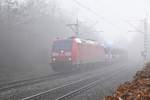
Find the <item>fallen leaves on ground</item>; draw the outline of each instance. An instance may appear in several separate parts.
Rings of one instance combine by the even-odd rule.
[[[141,71],[138,71],[134,77],[135,78],[131,81],[126,82],[118,87],[116,91],[115,91],[113,96],[107,96],[103,99],[106,100],[150,100],[150,63],[147,63]]]

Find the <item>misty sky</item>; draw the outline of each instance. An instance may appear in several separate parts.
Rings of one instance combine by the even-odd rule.
[[[135,28],[141,31],[143,31],[144,26],[143,28],[144,23],[142,21],[145,17],[147,13],[149,19],[150,15],[150,10],[149,4],[150,6],[150,1],[148,0],[43,0],[48,3],[54,4],[53,7],[55,8],[55,12],[62,14],[62,17],[71,18],[72,22],[69,21],[68,23],[73,23],[75,22],[76,18],[78,18],[80,22],[80,24],[84,24],[94,29],[97,35],[97,37],[102,37],[106,42],[121,45],[127,45],[131,44],[132,45],[136,43],[138,43],[135,45],[139,45],[139,51],[141,51],[140,48],[143,48],[143,35],[137,32],[129,32],[132,31],[136,31]],[[24,1],[28,1],[26,0],[21,0]],[[141,45],[138,44],[140,43]]]
[[[141,20],[145,17],[146,13],[150,12],[149,9],[149,4],[148,0],[56,0],[56,2],[60,2],[61,8],[65,9],[66,13],[70,14],[70,17],[74,17],[72,18],[78,17],[84,23],[93,25],[94,23],[94,28],[99,31],[103,31],[103,33],[101,33],[102,36],[108,40],[117,42],[123,39],[124,39],[130,42],[134,37],[136,33],[128,33],[128,31],[133,30],[135,30],[127,23],[130,22],[134,26],[140,29],[139,26],[144,23],[141,23],[136,21]],[[92,11],[88,11],[89,8]],[[143,30],[143,27],[141,27],[141,30]],[[77,2],[75,1],[79,1],[79,3]]]
[[[150,13],[149,9],[150,9],[149,4],[150,6],[150,4],[149,0],[45,0],[45,2],[51,2],[55,3],[59,5],[58,8],[62,10],[66,15],[67,16],[73,19],[73,20],[78,17],[81,22],[81,23],[86,24],[90,26],[90,25],[98,31],[104,31],[100,34],[99,32],[98,36],[100,36],[100,35],[107,40],[113,41],[117,42],[123,39],[124,39],[130,42],[132,40],[136,33],[128,33],[128,31],[133,30],[135,29],[129,25],[128,22],[129,22],[134,25],[132,26],[138,27],[143,23],[137,23],[138,20],[142,20],[145,17],[146,13]],[[25,0],[20,0],[23,1],[27,1]],[[143,27],[140,29],[143,30]]]

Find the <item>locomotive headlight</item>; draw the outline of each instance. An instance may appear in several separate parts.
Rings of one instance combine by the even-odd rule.
[[[56,61],[56,58],[52,58],[53,61]]]
[[[70,62],[72,60],[70,56],[68,59]]]

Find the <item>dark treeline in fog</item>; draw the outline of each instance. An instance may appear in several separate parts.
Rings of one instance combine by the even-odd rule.
[[[0,1],[0,68],[1,74],[4,73],[8,74],[12,72],[16,72],[31,71],[38,69],[50,69],[50,64],[49,66],[50,58],[51,42],[57,37],[68,37],[73,35],[73,33],[67,26],[66,28],[66,24],[73,22],[74,22],[74,19],[69,18],[64,14],[62,9],[57,9],[57,5],[59,8],[59,4],[54,4],[55,2],[44,3],[43,0],[29,0],[25,2],[21,2],[21,3],[16,0],[2,0],[4,1]],[[89,30],[88,26],[81,25],[81,28],[83,35],[88,37],[86,33],[90,33],[91,30]],[[89,34],[90,37],[95,35]]]

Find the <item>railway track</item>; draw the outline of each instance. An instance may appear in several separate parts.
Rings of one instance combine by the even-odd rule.
[[[28,79],[22,80],[17,81],[4,84],[0,85],[0,92],[12,89],[19,87],[30,85],[32,84],[41,82],[50,80],[59,78],[68,74],[63,73],[55,73],[55,74],[44,76],[39,77],[35,78]]]
[[[11,82],[3,84],[0,85],[0,92],[1,92],[13,89],[24,86],[26,86],[41,82],[52,80],[61,78],[76,74],[76,73],[80,73],[83,71],[75,71],[77,72],[73,71],[75,72],[71,72],[63,73],[65,72],[59,73],[55,73],[50,75],[38,77],[37,78],[33,78],[22,80]]]
[[[65,85],[51,89],[37,94],[20,99],[23,100],[65,100],[70,98],[71,97],[76,95],[77,94],[87,90],[93,87],[98,84],[99,84],[104,81],[109,79],[110,78],[116,76],[114,75],[118,75],[118,73],[115,73],[116,71],[117,70],[123,71],[125,69],[121,68],[117,68],[117,69],[113,70],[115,69],[112,69],[106,73],[104,72],[96,75],[92,77],[89,77],[84,79],[69,83]],[[110,75],[107,74],[110,73]]]
[[[105,81],[106,81],[116,76],[118,74],[116,73],[112,74],[111,73],[111,78],[110,76],[106,77],[104,78],[106,79],[100,79],[86,85],[85,86],[70,92],[66,94],[55,99],[56,100],[69,100],[74,97],[84,92],[85,92],[90,89],[104,82]],[[102,87],[101,86],[101,88],[102,88]]]
[[[35,78],[33,78],[22,80],[11,82],[3,84],[0,85],[0,92],[1,92],[13,89],[18,88],[24,86],[26,86],[41,82],[52,80],[61,78],[76,74],[81,73],[84,71],[82,70],[78,71],[76,71],[64,73],[65,72],[52,74],[51,75],[43,76]],[[89,69],[85,70],[88,71],[88,70]]]

